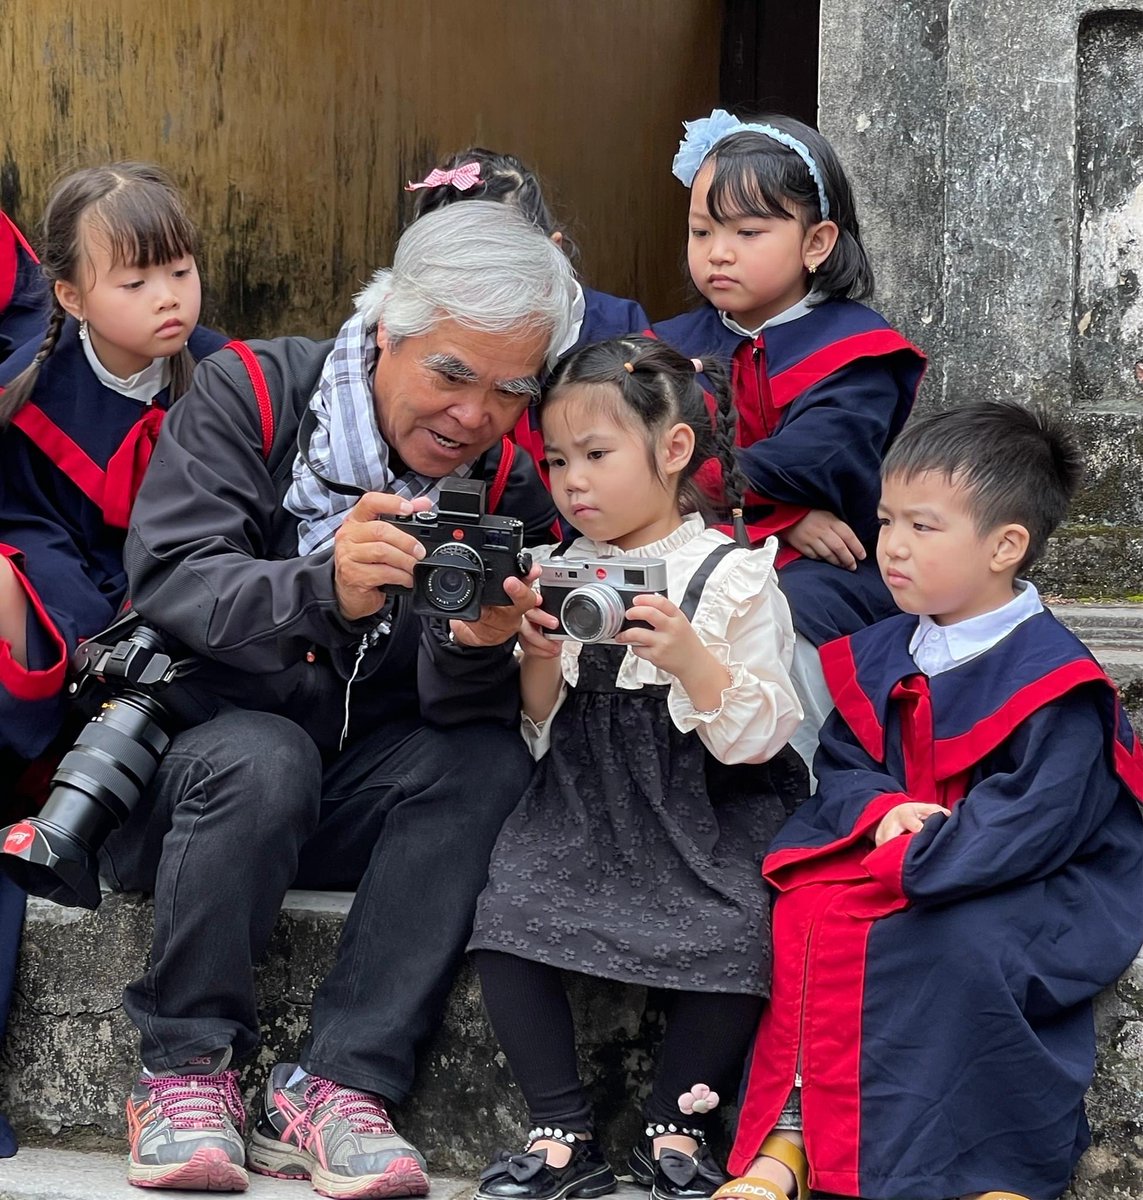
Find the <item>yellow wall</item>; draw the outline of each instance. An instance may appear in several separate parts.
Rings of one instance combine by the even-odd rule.
[[[203,267],[214,321],[237,335],[331,331],[346,314],[351,293],[373,268],[385,264],[409,203],[402,184],[422,174],[434,157],[473,143],[516,153],[544,178],[549,201],[581,246],[580,273],[596,287],[641,298],[657,318],[685,306],[681,272],[687,194],[668,171],[683,120],[709,111],[717,95],[721,0],[245,0],[240,3],[180,0],[0,0],[3,55],[0,77],[0,201],[31,234],[54,177],[75,166],[122,156],[158,160],[183,184],[204,236]]]

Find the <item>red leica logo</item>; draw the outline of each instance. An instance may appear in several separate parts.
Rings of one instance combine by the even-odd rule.
[[[6,839],[3,846],[3,853],[17,853],[26,848],[35,838],[35,829],[30,825],[21,823],[13,826]]]

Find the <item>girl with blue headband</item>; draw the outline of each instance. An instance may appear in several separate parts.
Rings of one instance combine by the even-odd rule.
[[[746,520],[753,541],[776,534],[782,547],[776,565],[799,634],[792,674],[807,717],[790,743],[811,764],[821,723],[831,707],[816,647],[896,612],[870,552],[876,544],[880,462],[911,410],[924,367],[924,355],[861,301],[873,295],[873,274],[861,237],[850,185],[830,144],[816,130],[785,116],[744,123],[721,109],[706,118],[688,123],[672,171],[691,191],[688,225],[688,266],[704,304],[653,329],[688,356],[717,359],[730,366],[738,421],[738,459],[751,490],[746,495]],[[711,462],[699,477],[717,503],[723,490],[717,464]]]

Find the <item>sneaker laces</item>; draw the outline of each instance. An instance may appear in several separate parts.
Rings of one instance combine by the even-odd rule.
[[[331,1080],[314,1075],[304,1093],[306,1108],[306,1126],[311,1125],[316,1109],[331,1101],[335,1113],[340,1118],[348,1121],[353,1133],[376,1134],[391,1134],[395,1132],[385,1107],[377,1097],[368,1093],[345,1087]]]
[[[241,1131],[245,1126],[245,1112],[237,1082],[237,1070],[228,1070],[214,1075],[167,1075],[142,1078],[140,1082],[145,1086],[166,1120],[178,1129],[223,1130],[226,1125],[226,1118]]]

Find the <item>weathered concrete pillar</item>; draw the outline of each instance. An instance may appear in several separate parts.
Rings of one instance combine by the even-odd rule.
[[[878,306],[929,353],[933,362],[922,396],[927,405],[1003,396],[1068,407],[1090,465],[1088,482],[1039,577],[1044,585],[1076,595],[1128,595],[1143,590],[1143,88],[1143,3],[1136,0],[822,0],[820,126],[837,148],[857,193],[864,232],[879,280]]]

